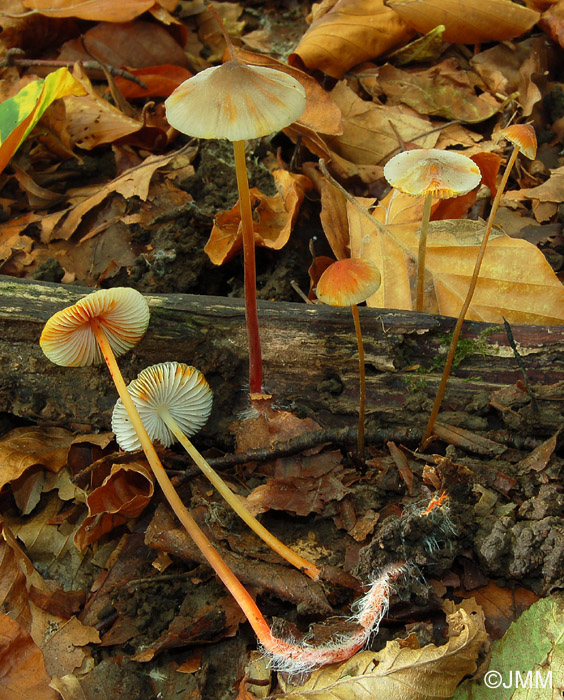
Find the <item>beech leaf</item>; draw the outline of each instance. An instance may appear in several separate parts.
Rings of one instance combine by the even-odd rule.
[[[381,652],[360,652],[340,666],[333,665],[315,672],[303,685],[293,687],[280,680],[284,692],[280,700],[372,700],[379,697],[388,700],[442,700],[451,696],[462,677],[475,671],[478,653],[487,636],[485,630],[483,613],[473,600],[469,598],[456,608],[449,602],[447,619],[449,627],[448,642],[438,647],[431,643],[418,650],[403,646],[397,641],[389,642]]]
[[[445,25],[445,30],[443,36],[444,40],[456,43],[474,44],[492,41],[503,41],[515,38],[523,34],[533,27],[540,18],[540,13],[522,6],[509,0],[435,0],[387,0],[386,5],[396,11],[401,18],[421,33],[428,32],[438,25]]]

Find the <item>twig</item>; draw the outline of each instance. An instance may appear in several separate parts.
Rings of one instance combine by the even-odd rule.
[[[516,361],[523,373],[524,381],[527,391],[531,398],[531,403],[535,412],[539,413],[539,407],[536,396],[529,383],[527,370],[524,361],[517,348],[509,322],[503,316],[504,325],[507,337],[510,345],[513,350]]]

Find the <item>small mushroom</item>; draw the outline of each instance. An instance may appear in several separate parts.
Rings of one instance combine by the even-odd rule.
[[[249,511],[208,463],[188,438],[199,430],[208,419],[212,405],[212,393],[202,373],[193,367],[175,362],[166,362],[146,368],[127,387],[151,439],[157,440],[166,447],[178,440],[204,474],[233,509],[249,527],[275,551],[297,568],[303,571],[313,579],[318,579],[320,572],[319,568],[286,546],[270,533]],[[122,401],[118,400],[113,411],[112,429],[121,448],[130,451],[140,448],[136,432],[130,421]]]
[[[499,205],[511,171],[520,152],[532,161],[536,158],[537,144],[535,130],[531,125],[523,124],[515,124],[500,130],[499,135],[511,142],[514,146],[495,196],[477,257],[466,297],[459,314],[453,333],[443,372],[430,416],[421,441],[421,447],[425,448],[432,434],[440,408],[453,362],[458,341],[466,314],[470,306],[477,283],[482,262],[486,251],[486,247],[495,219]]]
[[[423,311],[425,260],[427,235],[433,197],[443,199],[467,194],[479,184],[481,179],[480,169],[470,158],[454,151],[445,151],[438,149],[415,149],[400,153],[389,160],[384,167],[384,177],[393,187],[406,194],[416,196],[425,196],[418,251],[416,287],[416,311]]]
[[[243,244],[246,322],[249,344],[249,378],[251,394],[262,392],[262,360],[258,321],[256,293],[255,242],[245,152],[245,140],[257,138],[279,131],[293,123],[302,113],[306,107],[305,90],[297,80],[284,72],[268,67],[245,65],[238,60],[228,35],[218,17],[232,59],[222,65],[208,68],[179,85],[165,102],[166,116],[169,123],[180,132],[199,138],[212,139],[227,139],[233,142],[235,165],[238,186]]]
[[[365,382],[364,349],[359,314],[357,305],[365,301],[378,290],[381,280],[380,271],[373,261],[363,258],[351,258],[337,261],[328,267],[320,277],[316,289],[317,298],[324,303],[334,306],[344,307],[349,305],[353,316],[359,356],[360,397],[359,402],[358,453],[362,460],[365,456],[364,437],[364,420],[366,391]]]

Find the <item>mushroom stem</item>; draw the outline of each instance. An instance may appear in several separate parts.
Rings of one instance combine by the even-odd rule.
[[[416,288],[416,311],[422,312],[424,307],[424,291],[425,269],[426,248],[427,238],[432,202],[432,195],[427,193],[424,203],[418,251]]]
[[[355,329],[359,355],[359,385],[360,389],[359,408],[358,441],[357,441],[359,457],[364,461],[365,455],[364,427],[365,411],[366,383],[365,378],[364,349],[360,321],[358,307],[356,304],[351,306]]]
[[[243,245],[244,267],[245,310],[249,347],[249,374],[250,394],[262,392],[262,360],[258,321],[256,290],[256,278],[255,245],[250,194],[249,189],[244,145],[244,141],[233,141],[236,174],[239,197]]]
[[[90,323],[123,404],[136,431],[143,450],[154,474],[168,502],[179,520],[213,569],[240,606],[260,641],[265,645],[271,643],[272,636],[267,622],[248,592],[229,568],[190,514],[183,503],[171,482],[157,454],[128,391],[111,346],[101,325],[97,319],[91,319]]]
[[[473,297],[485,251],[502,195],[504,191],[511,171],[521,148],[515,146],[508,162],[492,205],[486,228],[476,260],[468,291],[457,320],[454,330],[442,375],[433,406],[425,431],[420,444],[421,448],[425,448],[432,434],[446,388],[447,383],[454,358],[457,344],[465,317]]]
[[[212,468],[179,427],[174,418],[166,408],[159,408],[159,415],[174,435],[204,474],[232,508],[239,516],[262,540],[282,557],[298,569],[301,570],[314,580],[319,578],[320,570],[316,565],[303,558],[280,541],[261,524],[248,510],[222,479]]]

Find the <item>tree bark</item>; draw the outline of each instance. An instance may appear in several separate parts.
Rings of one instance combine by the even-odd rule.
[[[40,422],[74,426],[78,429],[107,429],[117,396],[105,367],[65,368],[51,364],[43,354],[37,342],[44,324],[52,314],[93,290],[0,276],[0,410]],[[274,394],[280,405],[290,405],[317,418],[324,427],[353,425],[358,405],[358,356],[351,310],[318,305],[260,302],[259,315],[264,364],[265,390]],[[152,318],[146,335],[134,350],[118,360],[127,381],[133,379],[144,366],[171,360],[193,364],[205,374],[215,394],[212,421],[219,431],[248,404],[247,346],[243,300],[174,294],[147,296]],[[436,389],[455,319],[403,311],[360,308],[365,349],[367,382],[367,417],[380,426],[423,426]],[[468,322],[464,326],[461,350],[464,357],[449,380],[444,406],[452,412],[464,411],[469,403],[524,378],[502,325]],[[564,379],[564,327],[515,326],[511,328],[531,384],[553,384]]]

